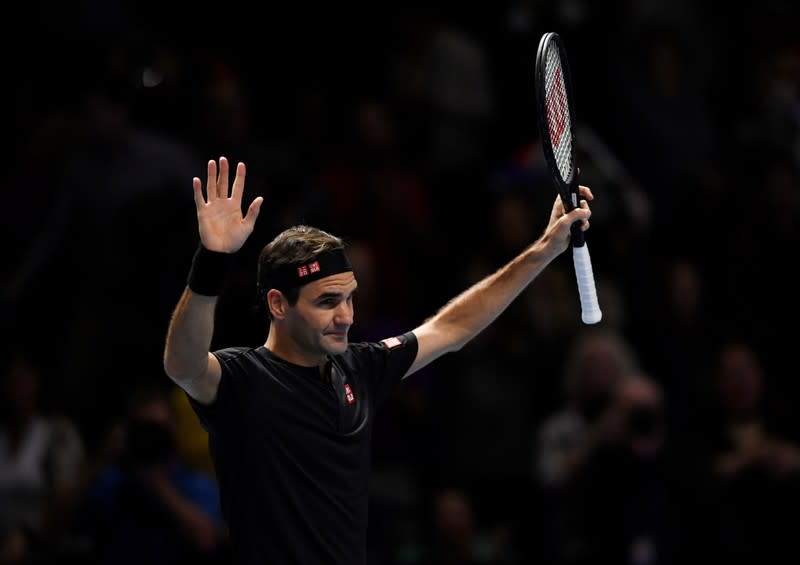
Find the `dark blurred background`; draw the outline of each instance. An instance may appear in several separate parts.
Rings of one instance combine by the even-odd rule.
[[[388,3],[365,6],[254,5],[234,1],[210,7],[152,2],[27,2],[6,8],[7,43],[4,60],[6,159],[0,227],[0,348],[0,563],[226,563],[227,547],[202,428],[160,366],[165,333],[198,240],[190,180],[221,155],[247,164],[246,206],[258,194],[266,198],[255,231],[241,252],[220,304],[213,347],[263,344],[268,323],[254,307],[256,255],[277,232],[297,222],[312,223],[347,239],[360,284],[352,340],[379,339],[411,329],[457,293],[511,258],[542,234],[554,196],[539,145],[532,72],[540,35],[555,30],[565,40],[573,75],[582,180],[595,194],[589,242],[604,320],[592,328],[582,325],[570,252],[560,257],[478,339],[405,381],[376,422],[369,539],[371,564],[494,563],[777,563],[780,555],[799,558],[791,519],[800,504],[800,390],[794,324],[800,313],[793,277],[800,234],[800,10],[796,2],[769,0],[722,8],[714,2],[610,2],[521,0],[489,3]]]

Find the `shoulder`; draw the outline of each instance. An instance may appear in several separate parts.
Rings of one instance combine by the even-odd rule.
[[[264,386],[265,382],[279,383],[286,387],[285,378],[289,365],[277,358],[264,346],[257,347],[232,347],[216,350],[212,352],[219,362],[221,370],[221,382],[220,387],[229,391],[238,391],[235,395],[240,396],[249,394],[253,386]],[[266,375],[270,379],[264,379]]]
[[[410,350],[416,354],[417,343],[417,339],[413,331],[398,335],[386,338],[379,341],[366,341],[351,343],[346,352],[340,356],[346,361],[356,362],[367,359],[379,359],[388,357],[396,353],[402,352],[406,353]]]
[[[335,361],[342,364],[350,376],[356,376],[376,392],[376,402],[382,402],[396,384],[406,375],[414,360],[417,353],[417,342],[413,333],[409,332],[378,341],[358,342],[352,344],[343,355],[335,357]]]
[[[256,362],[267,362],[269,358],[260,351],[263,347],[253,348],[255,347],[228,347],[213,351],[213,355],[217,358],[221,365],[252,364]]]

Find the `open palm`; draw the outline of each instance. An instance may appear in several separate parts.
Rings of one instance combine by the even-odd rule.
[[[230,253],[238,251],[252,232],[263,201],[261,196],[255,198],[248,208],[246,215],[242,214],[241,202],[245,181],[246,169],[244,163],[238,163],[234,181],[229,195],[229,162],[224,156],[219,158],[219,174],[217,174],[217,163],[213,160],[209,160],[207,168],[206,197],[203,196],[202,182],[197,176],[193,180],[194,195],[197,211],[199,232],[202,244],[209,250]]]

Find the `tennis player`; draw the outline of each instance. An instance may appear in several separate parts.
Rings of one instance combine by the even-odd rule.
[[[257,287],[271,322],[266,343],[258,347],[233,347],[211,351],[215,309],[231,260],[251,234],[264,199],[258,196],[242,214],[242,196],[247,168],[240,162],[229,191],[229,161],[224,157],[208,163],[204,197],[202,180],[193,178],[200,239],[184,291],[170,320],[163,358],[166,374],[184,390],[207,432],[235,564],[318,563],[348,565],[366,564],[370,451],[375,414],[396,384],[446,353],[457,351],[497,318],[542,270],[569,246],[571,224],[581,220],[583,231],[589,228],[591,189],[581,186],[581,205],[566,215],[558,196],[543,234],[510,262],[449,301],[444,307],[411,331],[375,342],[348,343],[348,333],[354,321],[353,296],[358,284],[341,238],[304,224],[285,230],[263,248],[259,258]]]

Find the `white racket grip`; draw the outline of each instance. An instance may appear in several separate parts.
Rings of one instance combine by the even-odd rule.
[[[582,321],[586,324],[594,324],[600,321],[602,317],[602,313],[599,306],[590,256],[587,244],[585,242],[583,246],[573,247],[573,257],[580,299],[582,311]]]

